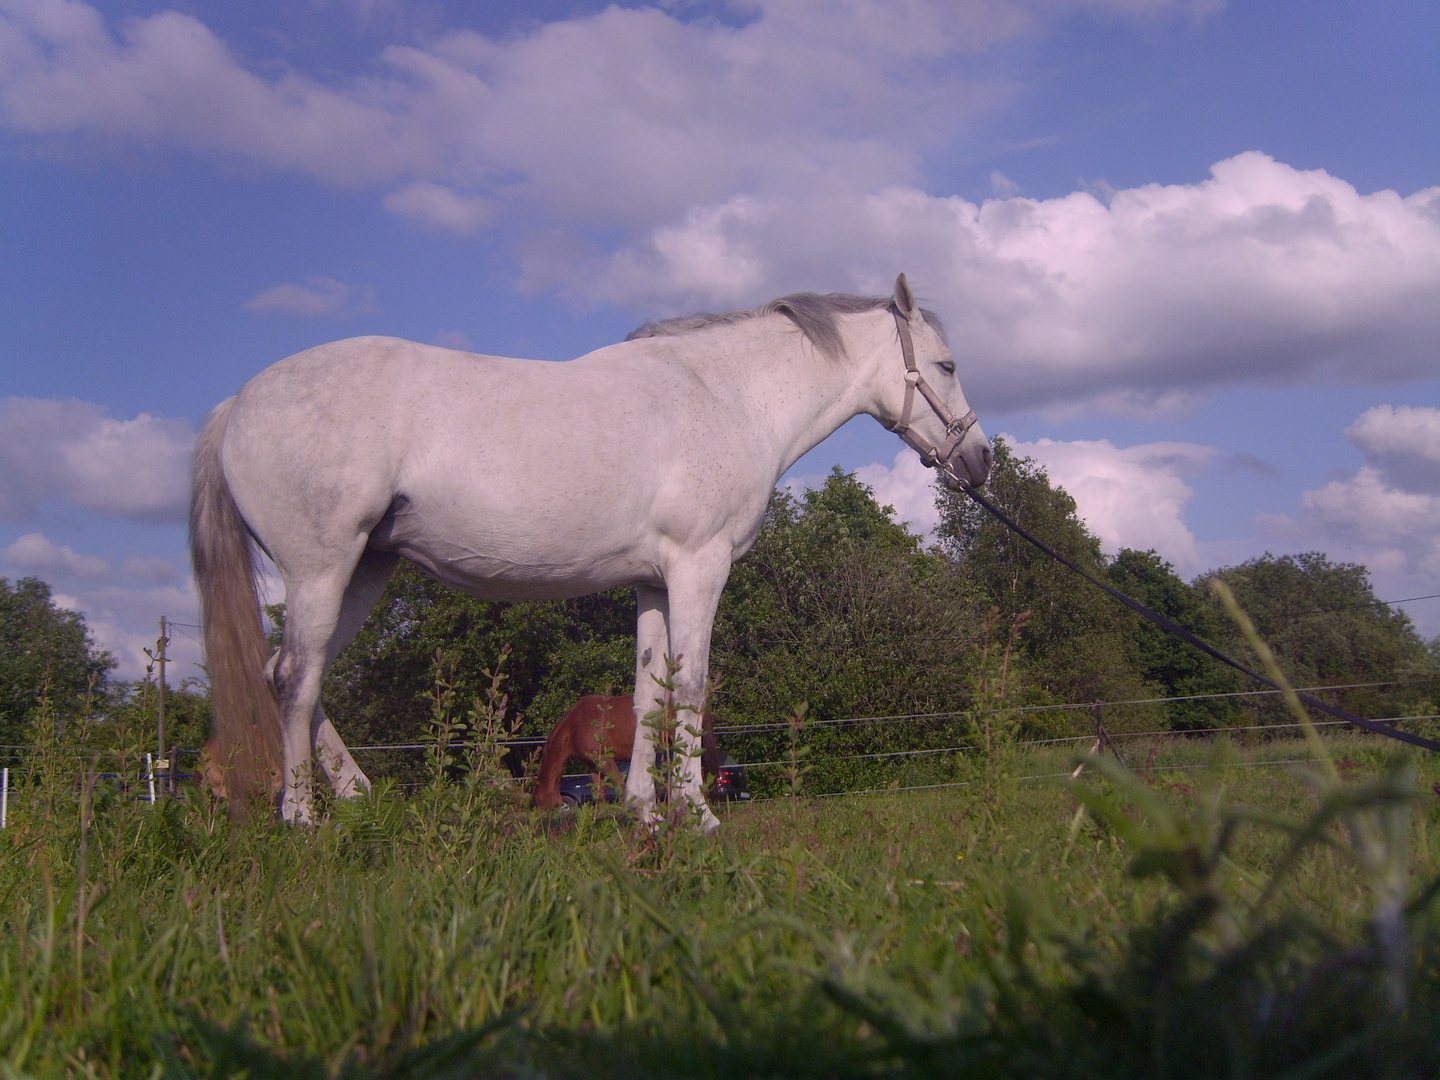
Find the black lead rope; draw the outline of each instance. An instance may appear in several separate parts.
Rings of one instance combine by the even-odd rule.
[[[1283,692],[1284,688],[1264,675],[1251,669],[1218,650],[1175,622],[1124,594],[1091,574],[1037,538],[1009,517],[968,483],[961,482],[960,486],[971,499],[1003,524],[1034,546],[1087,580],[1136,613],[1167,632],[1230,667],[1275,690]],[[1301,702],[1324,713],[1376,734],[1434,751],[1440,751],[1439,742],[1368,720],[1297,691],[1296,695]]]

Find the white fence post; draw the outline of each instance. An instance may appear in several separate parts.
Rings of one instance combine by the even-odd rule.
[[[5,766],[0,774],[0,829],[6,828],[8,824],[8,808],[9,768]]]
[[[153,766],[153,755],[147,751],[146,755],[149,799],[151,805],[153,806],[156,798],[154,769]]]

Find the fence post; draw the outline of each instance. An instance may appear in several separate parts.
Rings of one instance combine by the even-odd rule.
[[[153,756],[150,752],[146,752],[146,757],[149,801],[152,806],[155,804],[156,795]]]
[[[1091,707],[1095,718],[1097,746],[1103,751],[1107,749],[1112,753],[1122,766],[1128,770],[1128,767],[1118,747],[1111,738],[1105,728],[1103,720],[1103,703],[1097,702]]]
[[[165,715],[166,701],[166,665],[167,661],[166,648],[169,640],[167,632],[167,617],[162,615],[159,622],[159,635],[155,660],[158,666],[157,731],[157,754],[160,760],[160,767],[166,775],[166,787],[170,787],[168,780],[171,769],[165,757],[166,747]]]
[[[3,772],[0,776],[0,829],[6,828],[8,824],[8,811],[9,767],[4,767]]]

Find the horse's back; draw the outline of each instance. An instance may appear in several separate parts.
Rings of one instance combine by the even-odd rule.
[[[488,396],[513,376],[514,366],[527,362],[462,353],[391,337],[372,336],[347,339],[317,346],[277,362],[251,378],[241,390],[231,416],[231,431],[238,422],[264,425],[273,439],[312,439],[327,429],[348,434],[358,428],[410,435],[417,406],[434,401],[458,402]]]
[[[763,465],[748,464],[744,418],[730,414],[735,403],[716,398],[669,341],[638,341],[612,346],[564,363],[475,355],[388,337],[361,337],[322,345],[283,360],[250,379],[236,399],[225,438],[224,465],[238,504],[254,532],[283,566],[288,534],[295,533],[296,559],[310,562],[317,547],[337,555],[359,542],[409,558],[435,576],[476,595],[505,601],[570,596],[635,582],[659,583],[666,550],[695,548],[724,533],[738,550],[748,543],[774,479]]]

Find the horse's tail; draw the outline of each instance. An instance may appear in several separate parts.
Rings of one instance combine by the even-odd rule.
[[[281,718],[277,700],[263,673],[270,653],[261,621],[256,564],[249,530],[239,511],[223,471],[221,448],[234,397],[214,409],[201,429],[193,454],[190,529],[193,570],[201,601],[204,644],[210,678],[213,715],[213,759],[226,771],[225,786],[233,812],[242,813],[249,799],[262,791],[269,793],[279,777],[281,754]]]

